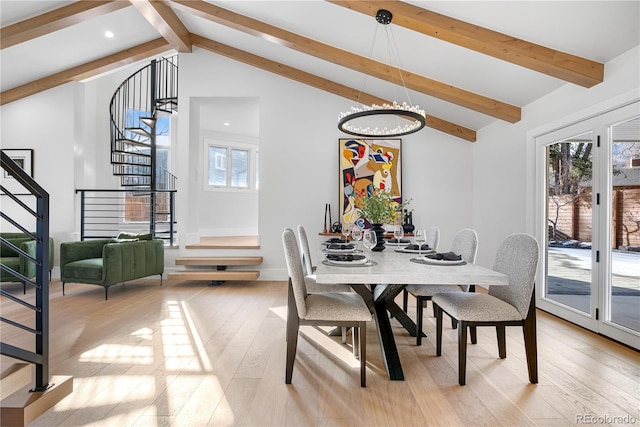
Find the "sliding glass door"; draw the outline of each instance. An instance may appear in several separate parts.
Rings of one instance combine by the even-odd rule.
[[[570,321],[640,349],[640,112],[637,102],[540,136],[536,140],[538,155],[537,167],[539,174],[538,211],[540,217],[538,235],[543,247],[542,276],[538,288],[538,306]]]

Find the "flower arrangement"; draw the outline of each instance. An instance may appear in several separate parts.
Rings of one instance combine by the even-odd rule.
[[[359,210],[360,216],[368,221],[372,224],[389,224],[394,223],[397,219],[402,218],[402,210],[406,208],[410,201],[406,201],[402,203],[395,201],[391,193],[383,191],[375,188],[370,195],[363,194],[355,198],[355,207]]]

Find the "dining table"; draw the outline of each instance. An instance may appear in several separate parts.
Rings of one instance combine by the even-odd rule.
[[[354,291],[361,295],[371,311],[375,322],[384,364],[390,380],[405,380],[391,325],[390,316],[397,320],[414,338],[417,330],[416,324],[394,301],[396,296],[408,285],[479,285],[484,287],[508,285],[508,276],[491,269],[462,261],[450,262],[427,259],[417,254],[404,252],[402,248],[391,246],[382,251],[356,252],[367,257],[367,263],[348,263],[350,262],[331,263],[325,257],[325,253],[321,251],[322,259],[317,264],[315,275],[317,284],[349,284]]]

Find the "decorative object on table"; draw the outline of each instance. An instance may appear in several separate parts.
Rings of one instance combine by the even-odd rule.
[[[405,209],[404,212],[404,218],[403,229],[405,234],[409,234],[413,232],[415,229],[412,218],[413,212],[409,211]]]
[[[368,196],[376,191],[389,192],[395,202],[402,201],[401,184],[401,163],[402,152],[400,139],[371,140],[361,139],[339,139],[339,221],[357,225],[363,228],[370,225],[360,213],[356,201],[358,197]]]
[[[331,226],[332,221],[331,218],[331,208],[329,203],[325,203],[325,212],[323,229],[323,233],[327,233],[329,230]]]
[[[32,149],[1,149],[6,154],[20,167],[30,176],[34,176],[33,168],[34,150]],[[2,171],[2,186],[6,188],[11,194],[18,195],[25,195],[29,194],[22,185],[15,180],[14,177],[5,170]]]
[[[395,101],[378,105],[362,105],[358,107],[352,106],[348,112],[339,113],[338,128],[347,134],[363,137],[395,137],[414,133],[424,128],[426,121],[425,111],[416,106],[412,105],[408,90],[405,85],[403,74],[409,75],[409,73],[399,68],[395,68],[399,75],[399,79],[402,84],[408,102],[399,103]],[[390,24],[392,19],[392,14],[388,10],[380,9],[376,15],[376,21],[386,30],[387,50],[390,56],[388,64],[392,64],[393,60],[400,63],[400,57]],[[375,45],[377,30],[377,26],[373,39],[372,46]],[[390,69],[394,69],[393,65],[384,65]]]
[[[342,226],[339,221],[338,223],[337,221],[331,224],[331,232],[334,233],[341,233],[342,231]]]
[[[408,202],[401,203],[394,200],[391,193],[374,189],[371,193],[359,196],[355,201],[357,207],[360,215],[365,219],[372,224],[371,229],[376,233],[377,239],[377,245],[371,250],[380,251],[384,250],[384,240],[385,230],[382,224],[395,222],[403,208]]]

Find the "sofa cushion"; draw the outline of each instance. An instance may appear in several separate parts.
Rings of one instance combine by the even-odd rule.
[[[16,252],[10,247],[6,245],[2,244],[0,252],[0,257],[12,257],[10,256],[19,257],[18,253]],[[28,237],[14,237],[6,238],[5,239],[17,247],[19,247],[24,242],[31,241],[32,239]]]
[[[115,238],[118,240],[152,240],[152,236],[151,233],[141,234],[133,234],[122,232]]]
[[[0,257],[0,263],[8,267],[17,272],[20,272],[20,262],[19,257]],[[4,270],[0,270],[0,281],[5,281],[10,282],[21,281],[18,277],[9,272]]]
[[[80,283],[84,283],[88,280],[99,282],[102,280],[103,274],[103,262],[102,258],[91,258],[87,259],[81,260],[71,262],[65,265],[64,269],[65,271],[65,281],[71,282],[75,279],[78,279]]]

